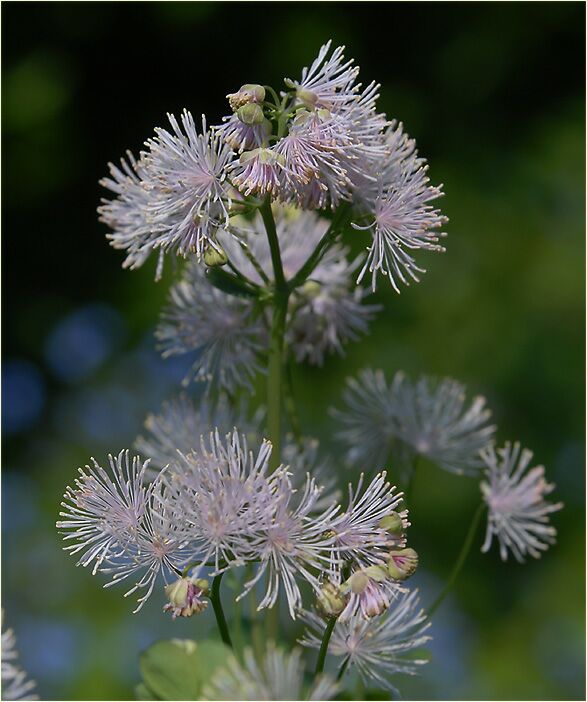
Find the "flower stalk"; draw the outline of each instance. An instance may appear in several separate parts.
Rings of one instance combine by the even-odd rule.
[[[329,617],[327,621],[327,625],[323,635],[315,670],[315,676],[317,676],[323,672],[329,643],[337,620],[337,617]]]
[[[428,616],[431,617],[451,590],[459,575],[469,554],[481,518],[486,509],[486,505],[481,503],[474,514],[462,547],[458,557],[454,565],[446,585],[428,609]]]
[[[231,648],[233,647],[227,623],[221,602],[220,592],[220,588],[223,572],[214,577],[211,590],[210,597],[221,638],[224,643]]]

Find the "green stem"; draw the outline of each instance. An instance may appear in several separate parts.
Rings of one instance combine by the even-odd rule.
[[[286,362],[285,402],[291,429],[297,444],[301,447],[301,443],[302,436],[301,427],[295,401],[293,390],[293,374],[291,361]]]
[[[290,282],[290,290],[302,285],[313,271],[319,262],[323,254],[346,223],[350,214],[351,206],[349,202],[343,202],[337,209],[330,226],[316,246],[314,250],[306,262],[293,278]]]
[[[348,667],[350,662],[350,657],[347,657],[341,666],[338,672],[336,680],[339,681],[341,680],[343,675]]]
[[[323,635],[315,670],[315,676],[323,672],[325,663],[326,656],[330,639],[336,623],[336,617],[330,617],[327,622],[327,625]]]
[[[289,291],[284,275],[275,223],[271,209],[271,202],[268,196],[260,209],[266,231],[270,248],[274,274],[275,286],[273,301],[274,305],[269,347],[268,379],[267,384],[267,422],[268,434],[273,446],[270,462],[270,470],[276,469],[280,462],[281,434],[281,419],[283,384],[284,356],[284,341]]]
[[[415,476],[419,461],[420,456],[416,454],[412,462],[406,484],[404,495],[404,499],[407,505],[411,508],[412,504],[411,499],[413,495],[413,488]]]
[[[429,618],[436,611],[451,589],[455,582],[469,554],[479,522],[486,508],[485,504],[481,503],[474,514],[462,547],[445,587],[443,589],[428,609]]]
[[[220,597],[220,587],[223,574],[222,572],[213,579],[210,597],[220,634],[223,642],[231,648],[233,647],[226,620],[223,610]]]

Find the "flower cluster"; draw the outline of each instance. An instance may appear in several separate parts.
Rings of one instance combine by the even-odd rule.
[[[349,463],[376,466],[386,462],[390,454],[395,455],[401,465],[411,465],[415,457],[422,456],[448,471],[460,474],[478,472],[483,464],[480,451],[491,443],[495,427],[487,423],[491,415],[485,404],[485,398],[477,395],[467,407],[465,387],[453,379],[434,380],[424,376],[413,385],[402,372],[397,372],[391,384],[387,383],[382,372],[366,369],[361,372],[357,379],[349,378],[343,397],[346,407],[343,411],[333,411],[345,428],[338,436],[349,445],[347,456]]]
[[[345,512],[332,498],[319,504],[324,490],[309,473],[300,489],[295,488],[286,465],[270,473],[268,469],[272,446],[264,440],[256,456],[248,450],[246,438],[235,431],[222,439],[218,432],[200,440],[199,448],[185,455],[178,451],[176,459],[149,482],[148,463],[123,451],[117,458],[110,457],[110,472],[96,464],[81,471],[75,488],[68,488],[58,526],[73,543],[65,547],[73,554],[81,553],[79,564],[113,575],[110,585],[131,576],[139,578],[127,594],[143,589],[137,612],[151,593],[160,572],[170,587],[183,572],[181,580],[168,590],[174,613],[185,616],[201,610],[200,603],[208,590],[198,578],[203,568],[212,568],[212,575],[246,563],[254,564],[255,573],[239,597],[245,596],[260,581],[266,581],[266,592],[258,608],[273,607],[280,591],[284,590],[292,618],[302,603],[299,581],[307,581],[318,594],[326,578],[341,589],[348,616],[360,610],[367,616],[383,611],[393,599],[406,572],[394,570],[405,542],[404,531],[409,525],[406,510],[399,510],[403,498],[385,479],[385,474],[377,475],[364,490],[362,476],[356,491],[349,487],[349,500]],[[375,599],[377,606],[366,606]]]
[[[285,79],[286,89],[281,100],[273,89],[249,83],[227,97],[232,111],[221,124],[208,130],[204,116],[200,133],[191,114],[185,109],[179,121],[169,114],[170,131],[158,127],[137,160],[129,153],[118,167],[110,163],[110,176],[100,182],[116,196],[112,201],[104,199],[99,211],[101,219],[113,231],[108,235],[113,246],[128,251],[124,266],[139,268],[155,249],[160,253],[159,275],[164,252],[172,252],[184,257],[193,253],[201,260],[207,250],[218,250],[218,230],[227,228],[232,217],[265,197],[306,210],[336,208],[344,202],[355,207],[355,229],[371,231],[373,239],[358,279],[370,272],[374,289],[378,272],[388,276],[394,288],[399,292],[398,283],[407,284],[422,272],[411,255],[416,248],[442,252],[439,230],[447,220],[430,203],[442,195],[441,188],[429,185],[425,160],[418,157],[414,141],[404,134],[402,125],[388,119],[376,109],[379,86],[373,82],[365,87],[357,82],[359,69],[344,59],[343,46],[332,50],[328,41],[309,68],[304,69],[300,80]],[[239,237],[236,225],[230,222],[230,232]]]
[[[168,356],[199,351],[190,376],[232,393],[237,386],[250,387],[252,377],[262,366],[261,357],[267,350],[271,320],[254,297],[238,296],[221,291],[210,282],[196,261],[187,267],[182,280],[173,287],[157,333],[164,355]],[[364,304],[365,290],[351,285],[351,273],[356,269],[357,261],[349,262],[347,248],[335,244],[324,256],[304,285],[293,291],[289,299],[286,340],[296,361],[304,360],[322,366],[326,353],[343,353],[344,345],[364,334],[379,306]],[[258,214],[252,221],[240,219],[241,231],[238,240],[225,230],[218,234],[218,239],[232,266],[245,279],[257,286],[273,281],[271,254],[261,218]],[[287,208],[277,208],[275,212],[283,269],[287,280],[292,279],[308,258],[328,228],[328,223],[311,212],[300,212]]]
[[[304,666],[301,660],[301,649],[295,649],[288,655],[270,643],[264,656],[262,666],[256,661],[252,649],[245,649],[243,663],[234,656],[230,657],[225,668],[218,670],[203,691],[203,699],[208,700],[328,700],[333,699],[338,691],[338,685],[325,674],[318,677],[304,695]]]
[[[554,485],[546,482],[544,475],[545,471],[543,466],[537,466],[527,471],[533,456],[532,452],[522,448],[518,442],[513,445],[506,443],[504,447],[496,450],[492,445],[481,453],[485,464],[485,474],[486,480],[481,483],[483,498],[489,509],[488,523],[485,541],[482,548],[483,552],[489,551],[494,536],[498,539],[501,559],[505,561],[510,550],[518,562],[523,562],[527,554],[538,559],[542,552],[555,542],[556,529],[548,523],[550,514],[559,510],[563,507],[562,503],[549,503],[543,498],[554,490]]]
[[[3,629],[1,636],[1,675],[2,699],[7,700],[39,700],[38,696],[32,693],[37,684],[34,681],[29,679],[26,673],[17,665],[18,653],[16,649],[16,638],[12,629],[4,629],[4,622],[2,621],[2,625]],[[4,620],[4,612],[2,612],[2,620]]]
[[[427,662],[425,658],[415,658],[411,653],[425,645],[431,638],[425,633],[431,625],[420,606],[417,590],[411,592],[400,594],[391,607],[381,616],[369,620],[357,615],[347,620],[339,618],[335,624],[329,649],[332,655],[341,659],[342,670],[356,668],[365,682],[374,681],[395,694],[399,694],[389,678],[398,673],[414,675],[419,666]],[[308,626],[300,643],[309,648],[319,649],[322,641],[326,624],[323,618],[311,611],[305,611],[301,617]]]

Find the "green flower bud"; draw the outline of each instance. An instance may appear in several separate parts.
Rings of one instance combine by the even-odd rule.
[[[246,125],[255,125],[264,124],[265,118],[262,108],[258,104],[250,103],[239,108],[236,112],[238,119]]]
[[[304,105],[309,108],[314,108],[318,100],[318,96],[313,92],[309,90],[301,88],[298,88],[296,92],[296,96],[300,101]]]
[[[228,257],[225,251],[217,244],[211,244],[205,249],[203,257],[204,263],[209,267],[216,267],[225,265],[228,261]]]
[[[346,605],[346,598],[340,587],[329,581],[326,581],[317,596],[317,607],[323,615],[331,617],[336,617],[342,612]]]
[[[402,534],[404,530],[403,523],[401,516],[397,512],[393,511],[381,519],[379,523],[379,527],[385,530],[390,534],[394,535],[398,535]]]
[[[265,97],[265,89],[263,86],[256,84],[244,84],[236,93],[228,94],[227,97],[231,107],[235,112],[244,105],[251,103],[259,103],[264,101]]]
[[[390,577],[396,580],[404,580],[410,577],[417,569],[419,559],[416,551],[410,547],[395,551],[391,551],[388,555],[387,569]]]
[[[301,294],[310,299],[312,299],[316,297],[320,294],[322,287],[317,281],[308,280],[301,286],[300,290]]]
[[[177,616],[188,617],[200,613],[206,608],[208,603],[200,598],[207,594],[209,589],[208,580],[180,577],[175,582],[165,586],[165,593],[169,601],[164,607],[164,611],[170,611],[174,620]]]

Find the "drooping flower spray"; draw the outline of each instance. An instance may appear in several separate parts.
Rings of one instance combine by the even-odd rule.
[[[484,550],[497,538],[502,556],[538,556],[555,538],[548,516],[561,507],[543,499],[554,487],[545,482],[543,467],[525,473],[531,455],[509,445],[496,453],[491,415],[482,396],[468,400],[465,388],[455,380],[423,377],[413,383],[400,371],[389,384],[382,372],[366,369],[348,383],[339,408],[332,411],[352,475],[347,491],[339,491],[332,466],[298,420],[291,379],[292,363],[322,364],[368,333],[371,321],[383,310],[369,298],[383,277],[396,292],[421,279],[428,254],[443,251],[446,219],[437,206],[443,188],[430,183],[427,164],[400,123],[377,111],[379,85],[358,83],[359,69],[328,41],[299,79],[285,79],[282,89],[249,83],[227,95],[230,113],[216,126],[185,111],[148,139],[138,157],[129,152],[101,183],[113,195],[98,207],[112,246],[125,252],[124,266],[135,270],[154,255],[159,279],[167,256],[185,260],[163,310],[155,337],[163,356],[190,355],[195,358],[179,395],[147,418],[134,455],[125,449],[102,461],[92,459],[65,494],[58,526],[78,564],[108,576],[107,587],[123,581],[139,612],[155,591],[165,596],[164,610],[175,619],[215,615],[222,646],[215,640],[166,643],[165,656],[173,655],[175,694],[192,699],[332,699],[357,675],[369,686],[395,691],[397,674],[415,674],[426,660],[421,651],[430,636],[429,614],[441,601],[425,609],[409,580],[426,554],[415,553],[407,536],[414,513],[408,491],[421,458],[454,473],[477,477],[485,470],[481,506],[448,586],[454,582],[473,540],[480,515],[487,509],[489,520]],[[142,693],[171,700],[160,673],[167,660],[156,646],[145,654]],[[228,572],[239,587],[232,613],[226,615],[222,579]],[[308,625],[298,648],[287,624],[288,616]],[[362,240],[366,253],[351,259],[348,241]],[[253,396],[259,376],[265,376],[265,400]],[[242,623],[246,604],[252,636],[247,641]],[[188,395],[195,382],[204,388],[198,401]],[[161,655],[153,668],[145,663]]]

